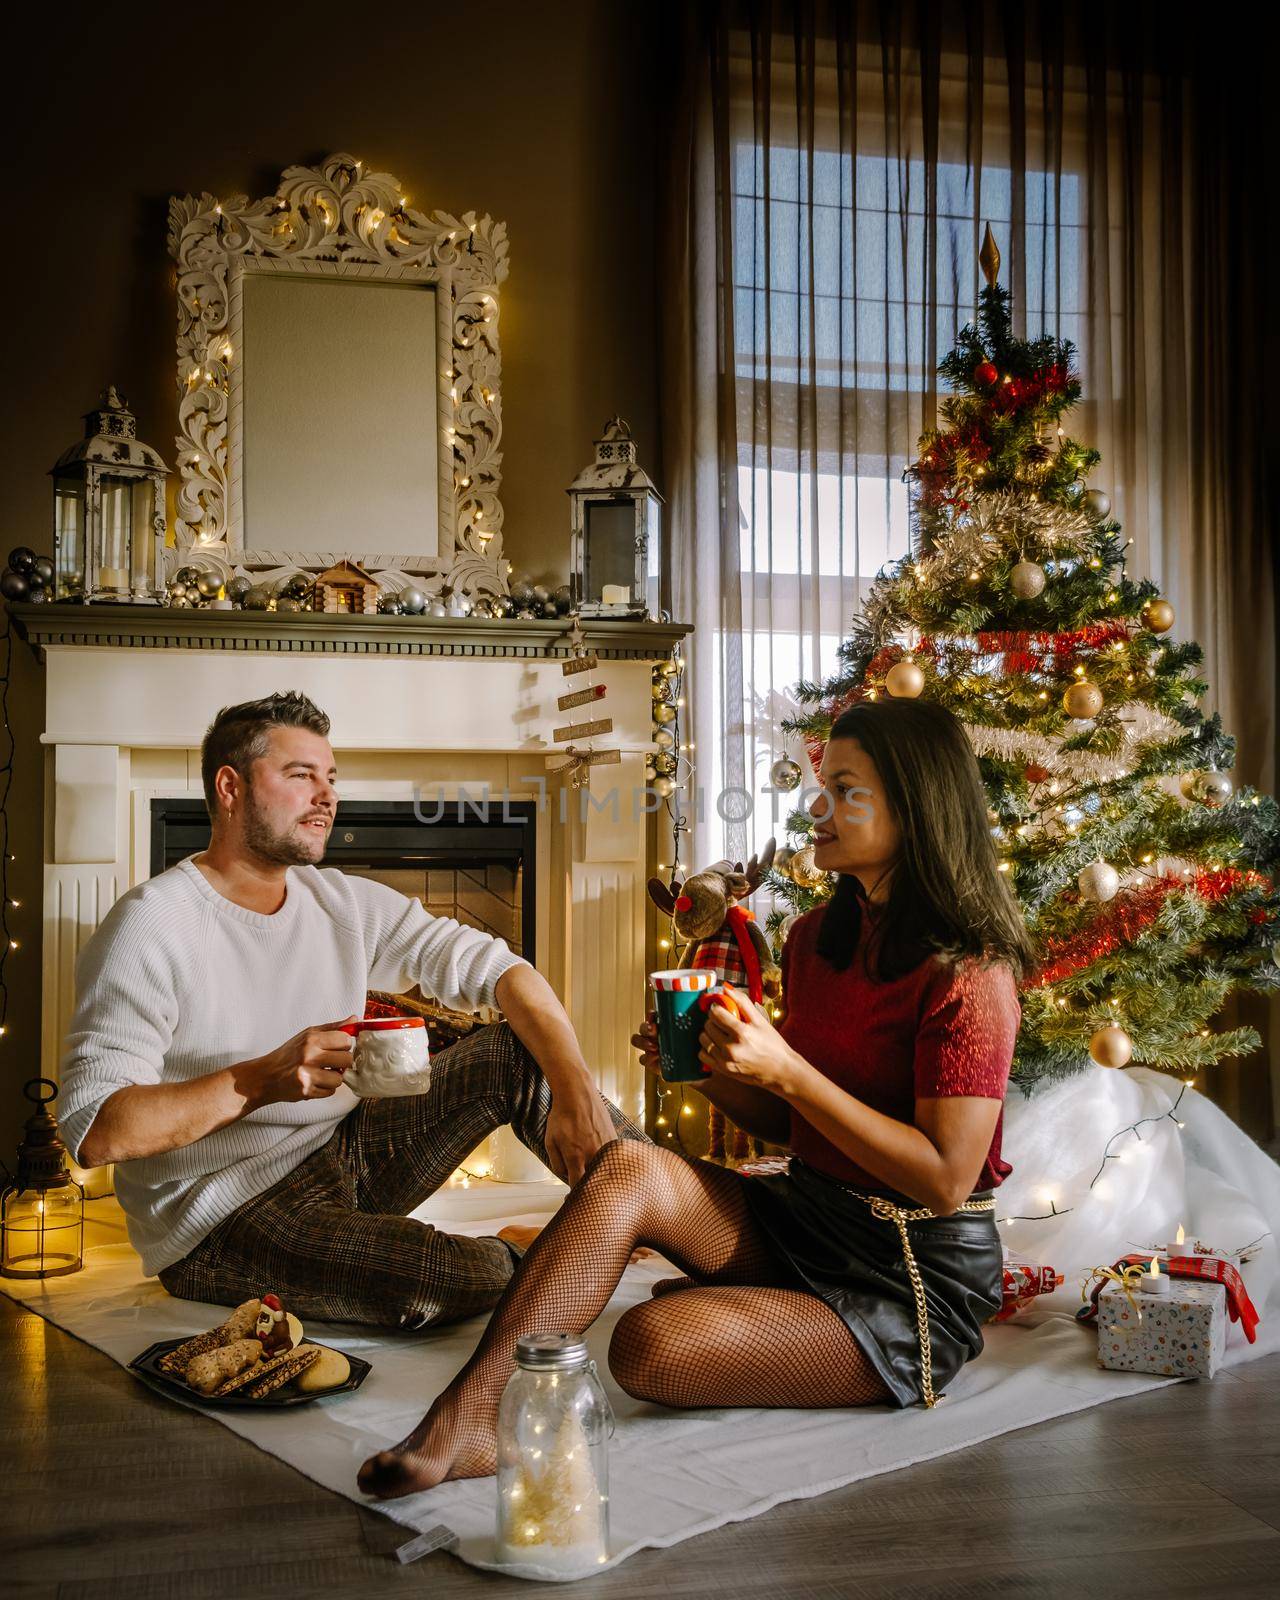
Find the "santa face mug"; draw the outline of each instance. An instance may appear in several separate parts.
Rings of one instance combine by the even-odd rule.
[[[430,1086],[429,1043],[424,1021],[419,1017],[396,1017],[365,1020],[344,1025],[342,1030],[355,1038],[352,1064],[343,1076],[345,1084],[361,1097],[390,1097],[424,1093]]]

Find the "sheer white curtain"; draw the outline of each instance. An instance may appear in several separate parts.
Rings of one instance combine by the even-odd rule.
[[[1176,634],[1204,645],[1211,703],[1241,740],[1240,776],[1269,787],[1274,763],[1275,671],[1273,584],[1267,531],[1254,496],[1247,401],[1223,342],[1214,321],[1240,318],[1230,237],[1245,209],[1229,191],[1231,124],[1190,34],[1172,38],[1155,6],[998,5],[979,0],[915,7],[728,0],[685,8],[684,74],[674,107],[664,278],[664,461],[669,493],[673,613],[695,624],[689,689],[699,796],[692,859],[747,853],[780,827],[795,798],[767,793],[796,681],[825,677],[869,579],[908,547],[907,495],[901,476],[938,407],[935,365],[976,310],[981,232],[989,220],[999,243],[1020,333],[1054,332],[1077,343],[1085,394],[1070,430],[1103,452],[1090,482],[1108,492],[1129,538],[1131,572],[1153,577],[1178,610]]]

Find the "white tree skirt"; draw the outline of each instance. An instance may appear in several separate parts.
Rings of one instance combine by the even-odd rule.
[[[1020,1427],[1160,1386],[1170,1381],[1098,1369],[1095,1334],[1072,1320],[1086,1269],[1169,1238],[1180,1224],[1207,1243],[1230,1249],[1275,1232],[1280,1224],[1280,1169],[1205,1099],[1189,1092],[1180,1108],[1183,1132],[1166,1119],[1143,1129],[1148,1153],[1107,1163],[1109,1199],[1088,1188],[1110,1134],[1143,1116],[1161,1116],[1173,1101],[1168,1079],[1142,1070],[1119,1073],[1095,1069],[1028,1103],[1015,1094],[1007,1107],[1005,1149],[1016,1172],[1000,1193],[1001,1215],[1048,1211],[1040,1195],[1053,1185],[1059,1217],[1004,1228],[1010,1248],[1068,1274],[1062,1290],[1019,1320],[989,1329],[985,1354],[962,1372],[936,1410],[671,1412],[635,1402],[608,1384],[619,1424],[610,1452],[613,1566],[644,1546],[663,1547],[772,1507],[971,1445]],[[207,1414],[323,1485],[359,1502],[355,1472],[367,1454],[403,1436],[466,1358],[483,1324],[476,1320],[435,1334],[361,1337],[347,1327],[307,1331],[373,1362],[373,1372],[357,1393],[277,1412],[221,1411]],[[223,1312],[168,1297],[155,1280],[146,1280],[127,1245],[92,1250],[82,1274],[35,1284],[0,1279],[6,1293],[125,1364],[151,1342],[211,1326]],[[473,1566],[493,1567],[494,1482],[488,1478],[443,1486],[378,1508],[419,1535],[415,1553],[446,1544]],[[489,1233],[504,1220],[539,1221],[559,1202],[560,1186],[485,1186],[443,1192],[419,1213],[458,1232]],[[1252,1347],[1233,1325],[1228,1342],[1228,1364],[1280,1345],[1275,1237],[1267,1236],[1244,1275],[1264,1322]],[[602,1371],[612,1324],[672,1268],[652,1260],[632,1267],[589,1339]],[[554,1576],[518,1568],[527,1577]]]

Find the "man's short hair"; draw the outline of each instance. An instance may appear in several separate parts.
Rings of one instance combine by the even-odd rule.
[[[230,766],[248,783],[253,762],[268,753],[272,727],[297,727],[327,738],[331,720],[308,698],[295,690],[224,708],[217,715],[204,736],[201,752],[201,773],[206,805],[211,821],[216,818],[215,777],[222,766]]]

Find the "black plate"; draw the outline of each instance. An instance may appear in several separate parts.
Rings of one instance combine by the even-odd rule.
[[[261,1399],[249,1398],[239,1391],[224,1396],[202,1395],[189,1387],[179,1376],[157,1369],[159,1359],[191,1337],[187,1336],[154,1343],[131,1361],[128,1367],[144,1381],[162,1393],[213,1408],[233,1407],[267,1409],[300,1405],[353,1391],[361,1386],[371,1369],[371,1364],[356,1355],[343,1352],[350,1364],[350,1374],[343,1383],[332,1388],[312,1393],[299,1393],[287,1384]]]

